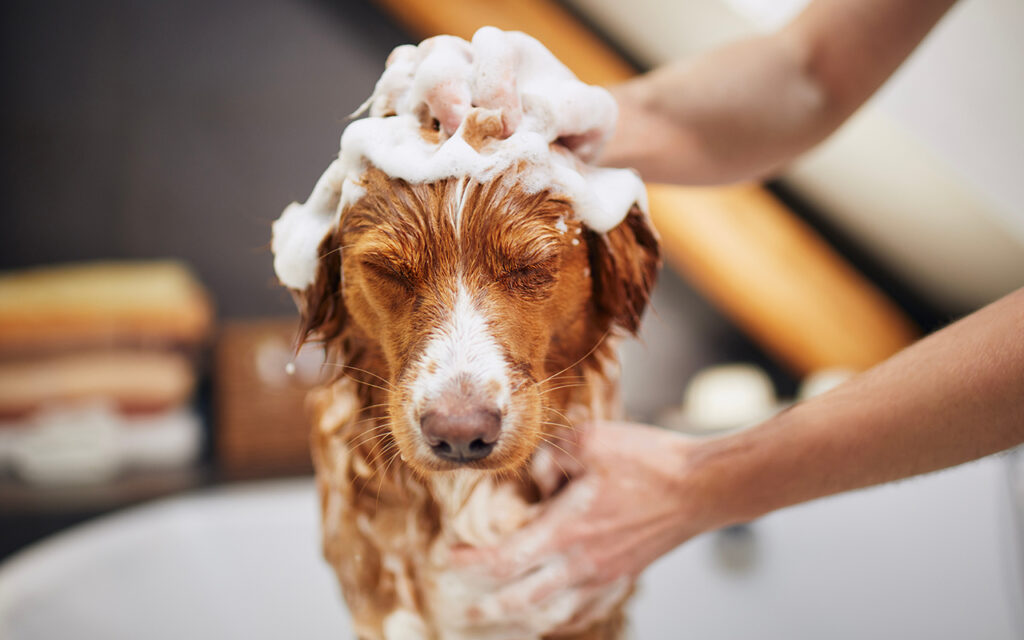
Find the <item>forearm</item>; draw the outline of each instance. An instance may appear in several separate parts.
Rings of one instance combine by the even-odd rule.
[[[703,487],[706,526],[716,527],[750,519],[779,508],[831,494],[890,481],[951,466],[1009,448],[1024,441],[1024,288],[923,340],[889,360],[827,394],[798,405],[758,427],[742,433],[698,444],[690,454],[691,473]]]
[[[601,423],[578,432],[574,458],[580,470],[563,489],[539,505],[534,519],[495,547],[451,549],[449,563],[453,571],[474,571],[474,584],[480,584],[480,566],[493,581],[490,589],[475,594],[475,611],[493,611],[497,619],[517,620],[558,594],[572,593],[577,606],[563,632],[585,623],[595,604],[616,593],[653,561],[696,534],[755,518],[773,510],[815,498],[950,466],[1024,442],[1024,293],[1023,289],[927,338],[831,392],[801,404],[758,427],[716,440],[694,440],[642,425]]]
[[[636,167],[647,180],[692,183],[717,183],[764,177],[775,171],[829,135],[883,83],[951,5],[952,0],[817,0],[787,26],[776,34],[741,41],[695,58],[666,66],[613,89],[621,109],[620,125],[601,159],[608,165]]]
[[[768,173],[781,162],[813,143],[816,123],[824,120],[825,97],[821,90],[800,68],[800,63],[778,35],[744,40],[693,59],[675,62],[613,89],[620,106],[619,124],[600,161],[611,166],[628,166],[637,169],[646,180],[695,184],[731,182]]]

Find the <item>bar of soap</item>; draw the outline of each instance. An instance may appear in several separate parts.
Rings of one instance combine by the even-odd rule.
[[[684,415],[691,428],[707,431],[728,430],[750,425],[763,420],[773,414],[777,406],[777,402],[772,381],[764,371],[754,365],[737,364],[712,367],[701,372],[691,380],[684,394]]]

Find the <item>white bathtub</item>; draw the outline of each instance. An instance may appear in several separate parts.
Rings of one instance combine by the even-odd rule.
[[[648,572],[634,606],[634,639],[847,638],[1011,639],[1024,637],[1018,560],[1003,460],[996,458],[935,475],[786,510],[756,523],[746,532],[704,535],[660,561]],[[312,482],[301,480],[220,489],[154,503],[86,524],[26,550],[0,567],[0,639],[213,639],[352,638],[333,577],[319,558],[316,510]]]

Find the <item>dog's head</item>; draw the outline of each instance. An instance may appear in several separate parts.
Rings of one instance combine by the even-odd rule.
[[[292,204],[274,225],[275,268],[282,282],[297,292],[306,336],[324,340],[341,359],[341,372],[361,381],[366,407],[387,406],[389,430],[404,460],[420,472],[468,467],[496,470],[516,469],[526,461],[551,424],[566,419],[543,409],[564,407],[572,381],[561,377],[599,366],[603,340],[616,329],[635,333],[659,263],[657,242],[645,216],[643,186],[634,173],[588,165],[614,126],[616,106],[608,91],[583,84],[538,42],[524,34],[483,28],[468,42],[448,35],[395,49],[367,107],[371,117],[351,123],[343,133],[340,156],[328,169],[305,204]]]
[[[315,281],[299,295],[306,336],[341,343],[345,360],[376,368],[365,381],[386,395],[389,428],[404,459],[420,472],[470,467],[497,470],[518,468],[528,459],[554,416],[541,410],[554,399],[545,396],[565,382],[557,376],[592,355],[599,344],[616,328],[635,333],[659,264],[657,241],[644,215],[635,205],[618,227],[599,235],[576,219],[571,204],[555,191],[525,192],[513,170],[486,184],[455,178],[428,184],[410,184],[373,169],[362,175],[362,197],[343,210],[338,225],[322,241]]]

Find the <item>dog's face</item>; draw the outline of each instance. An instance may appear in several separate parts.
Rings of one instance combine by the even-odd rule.
[[[529,194],[518,187],[514,172],[486,185],[454,178],[427,185],[411,185],[370,168],[363,177],[364,196],[342,212],[338,228],[321,244],[318,276],[302,302],[307,331],[326,340],[341,340],[349,358],[357,350],[379,378],[362,378],[385,391],[390,430],[404,460],[421,473],[468,467],[492,470],[516,469],[526,462],[555,416],[545,411],[560,383],[558,374],[587,357],[615,326],[635,332],[658,267],[657,241],[636,207],[619,226],[606,234],[595,234],[575,219],[570,203],[549,192]]]

